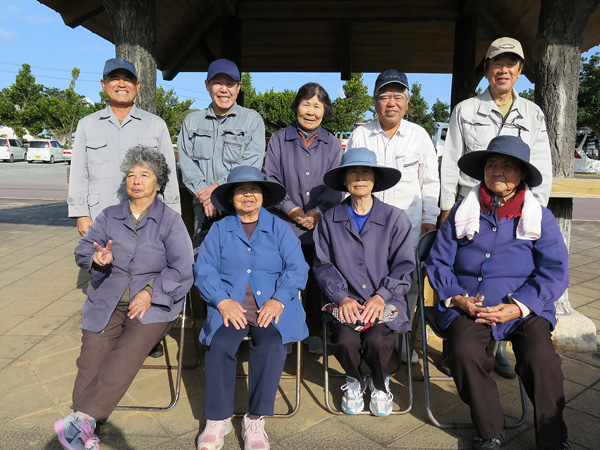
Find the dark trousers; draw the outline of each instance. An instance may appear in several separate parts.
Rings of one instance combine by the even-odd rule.
[[[227,327],[223,325],[217,330],[205,355],[205,418],[211,420],[222,420],[233,416],[233,405],[237,360],[235,354],[243,338],[249,333],[251,337],[249,360],[249,413],[259,415],[273,415],[275,398],[287,354],[280,335],[276,328],[271,323],[267,328],[248,326],[238,331],[232,326]]]
[[[551,337],[550,322],[540,317],[533,317],[523,322],[515,331],[506,336],[512,343],[517,362],[515,368],[535,409],[534,421],[536,441],[538,448],[551,448],[567,441],[567,429],[563,419],[563,412],[565,404],[560,357],[555,352]],[[474,319],[460,314],[445,331],[450,352],[450,366],[460,397],[471,408],[471,417],[481,438],[491,439],[500,435],[505,425],[504,417],[496,384],[490,375],[494,367],[493,340],[490,326],[475,323]]]
[[[73,391],[73,409],[89,415],[101,423],[106,421],[131,384],[149,352],[160,339],[170,331],[176,321],[143,325],[137,318],[132,320],[127,317],[127,305],[118,304],[105,329],[97,333],[83,330],[81,351],[77,363],[78,370]]]
[[[315,249],[314,245],[301,245],[305,260],[309,266],[308,277],[306,287],[302,292],[303,305],[306,313],[306,321],[310,336],[320,336],[322,328],[321,293],[313,270],[313,266],[315,254]]]
[[[374,385],[379,390],[385,391],[385,380],[389,375],[388,368],[395,344],[395,333],[384,324],[375,325],[361,332],[355,331],[349,327],[340,323],[330,323],[331,336],[327,344],[329,350],[337,359],[347,375],[361,381],[361,387],[365,388],[360,369],[363,359],[370,369]]]

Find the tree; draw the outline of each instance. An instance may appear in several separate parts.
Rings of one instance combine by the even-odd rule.
[[[188,113],[193,102],[191,99],[185,100],[180,102],[173,89],[166,90],[160,85],[156,90],[156,95],[157,115],[163,119],[166,123],[172,140],[176,140],[182,125],[183,121]]]
[[[450,106],[446,103],[442,102],[439,98],[437,98],[431,109],[432,113],[432,118],[434,122],[441,122],[445,123],[449,122],[451,114],[450,111]]]
[[[342,87],[344,93],[344,97],[338,97],[332,102],[333,116],[331,120],[324,124],[325,128],[332,132],[341,131],[351,131],[356,123],[365,121],[365,114],[372,106],[372,98],[368,93],[368,87],[364,84],[363,73],[353,73],[350,80],[345,81]]]
[[[427,113],[428,107],[427,103],[421,94],[421,85],[416,82],[412,84],[411,90],[410,101],[408,106],[408,110],[405,116],[405,119],[422,126],[427,131],[430,136],[433,134],[434,128],[433,122],[434,121],[431,113]]]
[[[10,87],[2,89],[0,96],[0,123],[12,127],[15,133],[21,137],[28,131],[33,134],[37,134],[42,132],[44,128],[43,122],[45,115],[45,111],[41,104],[43,101],[42,96],[43,86],[35,82],[35,78],[31,73],[31,68],[29,64],[23,64],[16,77],[15,82]]]
[[[519,96],[528,100],[535,102],[535,90],[530,88],[526,90],[519,93]]]
[[[588,59],[583,57],[579,78],[578,108],[577,113],[577,126],[580,127],[586,126],[591,128],[597,136],[600,136],[600,54],[597,53]]]

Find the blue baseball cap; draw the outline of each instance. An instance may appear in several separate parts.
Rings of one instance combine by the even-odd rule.
[[[103,77],[118,69],[122,69],[127,71],[131,73],[135,77],[136,81],[138,78],[136,70],[134,64],[120,57],[116,57],[106,61],[103,72]]]
[[[226,74],[236,81],[240,82],[241,78],[240,73],[238,68],[236,64],[230,60],[224,59],[219,59],[212,62],[209,66],[207,74],[207,80],[209,81],[216,75],[220,73]]]
[[[373,95],[376,96],[379,89],[388,84],[393,83],[397,83],[403,86],[407,89],[409,89],[408,83],[408,79],[405,73],[392,69],[383,72],[379,74],[376,80]]]

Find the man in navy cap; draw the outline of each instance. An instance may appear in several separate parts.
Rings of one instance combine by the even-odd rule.
[[[135,67],[132,63],[122,58],[113,58],[106,61],[100,82],[102,89],[109,100],[109,106],[102,110],[89,115],[79,121],[74,139],[68,198],[68,217],[77,218],[77,227],[81,236],[85,236],[93,222],[102,210],[109,206],[116,205],[128,197],[123,185],[120,164],[127,151],[132,147],[139,145],[152,148],[164,155],[172,173],[177,173],[173,148],[166,124],[161,118],[138,108],[134,102],[140,86]],[[163,201],[174,210],[180,212],[179,192],[176,177],[172,175],[166,186]]]
[[[193,244],[196,253],[211,224],[219,217],[220,213],[211,202],[211,193],[219,185],[226,182],[229,173],[234,167],[246,165],[262,168],[265,151],[265,128],[261,116],[255,111],[239,106],[236,101],[241,88],[241,75],[235,63],[226,59],[220,59],[210,63],[205,84],[212,101],[206,109],[190,113],[184,121],[178,140],[179,160],[184,184],[194,196],[194,206],[195,220]]]
[[[174,152],[170,136],[165,122],[159,117],[138,108],[134,102],[140,86],[135,67],[131,62],[119,57],[106,60],[100,84],[109,101],[109,106],[85,117],[79,121],[73,146],[68,198],[68,217],[77,218],[77,228],[82,237],[86,235],[96,217],[107,207],[118,204],[128,197],[125,187],[122,183],[123,175],[120,169],[121,162],[129,149],[138,145],[154,149],[164,155],[172,175],[166,185],[162,200],[172,209],[181,213]],[[151,352],[151,356],[157,357],[163,354],[162,346],[159,342]]]

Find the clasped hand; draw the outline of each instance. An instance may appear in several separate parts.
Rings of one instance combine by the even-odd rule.
[[[349,297],[344,298],[339,305],[339,316],[341,321],[347,322],[355,324],[358,321],[365,323],[369,322],[374,323],[377,319],[382,320],[385,307],[385,300],[380,295],[376,294],[363,304]]]
[[[454,305],[471,316],[475,318],[475,322],[495,326],[499,323],[504,323],[517,318],[521,316],[521,310],[517,305],[501,303],[495,306],[485,307],[483,305],[484,295],[479,295],[475,297],[467,296],[455,296],[451,298]]]

